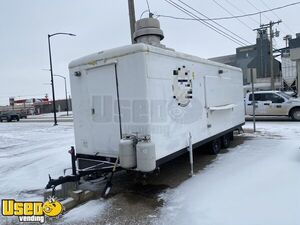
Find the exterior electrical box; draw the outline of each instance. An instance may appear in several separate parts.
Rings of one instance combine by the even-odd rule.
[[[240,127],[244,122],[243,77],[240,69],[174,51],[169,49],[139,43],[131,45],[100,52],[75,60],[69,64],[75,132],[76,153],[79,160],[79,168],[82,169],[91,164],[94,160],[115,159],[119,156],[120,146],[124,146],[127,151],[126,156],[138,154],[138,158],[128,160],[128,167],[137,164],[144,170],[153,169],[153,165],[157,166],[187,151],[186,149],[189,145],[189,132],[192,137],[192,143],[195,147]],[[128,135],[136,137],[136,151],[132,149],[131,142],[119,142]],[[138,159],[147,160],[148,155],[152,161],[145,165],[141,164]]]

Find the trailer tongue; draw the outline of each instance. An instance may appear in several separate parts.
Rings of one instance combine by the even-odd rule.
[[[70,175],[64,176],[60,176],[60,177],[56,179],[52,179],[50,175],[49,174],[49,179],[48,183],[45,188],[48,189],[52,189],[52,196],[55,196],[55,191],[56,187],[65,183],[72,182],[79,182],[82,176],[93,176],[94,179],[101,177],[106,177],[110,172],[111,176],[107,179],[107,183],[103,191],[102,197],[106,197],[108,195],[112,185],[112,179],[115,172],[119,169],[118,164],[118,159],[116,159],[114,163],[106,161],[98,162],[100,163],[95,166],[91,166],[90,168],[86,168],[82,170],[78,170],[76,166],[76,162],[77,158],[75,153],[75,149],[72,145],[71,148],[68,152],[69,152],[71,156],[72,174]]]

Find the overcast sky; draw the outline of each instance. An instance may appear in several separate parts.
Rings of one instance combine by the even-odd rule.
[[[74,59],[102,50],[130,44],[130,35],[127,0],[50,0],[1,0],[0,30],[0,105],[7,105],[9,96],[13,96],[17,99],[35,97],[43,97],[47,93],[51,98],[50,73],[42,69],[49,69],[49,59],[47,41],[47,34],[59,32],[71,32],[77,35],[76,37],[62,36],[56,36],[52,38],[53,73],[68,77],[68,63]],[[196,21],[185,21],[160,18],[161,26],[165,35],[164,44],[176,50],[206,58],[235,53],[237,44],[225,38]],[[281,36],[275,40],[276,47],[284,47],[282,37],[287,34],[294,34],[300,32],[299,13],[300,5],[295,6],[276,11],[277,16],[270,12],[262,16],[262,22],[267,23],[270,19],[278,21],[278,16],[285,22],[277,27],[281,32]],[[251,0],[252,6],[245,0],[215,0],[235,15],[263,10],[294,2],[293,0],[263,0],[267,5],[263,4],[262,0]],[[236,20],[219,21],[221,24],[250,42],[254,43],[257,35],[248,26],[256,29],[259,25],[259,16],[242,19],[243,23]],[[226,11],[218,6],[211,0],[183,0],[209,17],[231,16]],[[170,15],[183,17],[187,16],[162,0],[149,0],[150,8],[154,14]],[[55,82],[56,95],[58,99],[64,98],[64,84],[63,79],[56,77]],[[137,20],[147,7],[145,0],[135,0]]]

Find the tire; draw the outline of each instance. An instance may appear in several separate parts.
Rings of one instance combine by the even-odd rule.
[[[209,153],[212,155],[216,155],[220,152],[222,144],[221,146],[221,139],[219,138],[214,140],[210,143]]]
[[[234,132],[233,131],[228,134],[230,138],[230,141],[233,141],[234,139]]]
[[[16,120],[19,121],[21,119],[18,117],[16,117]]]
[[[300,121],[300,108],[295,108],[297,109],[293,109],[291,112],[291,118],[295,121]]]
[[[225,149],[229,147],[230,145],[231,139],[230,134],[225,134],[227,135],[222,136],[221,141],[222,148],[226,148]]]

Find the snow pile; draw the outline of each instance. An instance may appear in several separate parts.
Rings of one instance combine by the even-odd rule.
[[[49,172],[54,179],[63,175],[63,169],[71,167],[70,154],[67,152],[74,143],[73,123],[61,123],[57,126],[53,126],[52,123],[0,123],[0,199],[5,199],[12,198],[18,200],[32,201],[37,200],[43,200],[43,195],[44,189],[48,181]],[[66,214],[57,222],[63,224],[72,224],[92,221],[103,212],[105,208],[108,204],[105,201],[95,200],[87,203],[72,210]],[[16,221],[17,217],[8,217],[4,218],[0,215],[0,224],[10,224]]]
[[[178,188],[168,191],[163,197],[166,202],[160,213],[160,217],[157,224],[173,224],[226,225],[291,225],[300,224],[300,147],[300,123],[286,122],[282,123],[258,123],[258,132],[255,138],[251,137],[243,144],[233,149],[229,149],[228,153],[218,156],[216,161],[210,166],[182,184]],[[251,128],[251,123],[245,126]]]
[[[104,211],[104,210],[107,206],[106,202],[102,200],[92,200],[78,207],[73,209],[63,216],[63,221],[61,221],[61,224],[75,224],[77,223],[82,224],[85,222],[92,221],[101,215]]]

